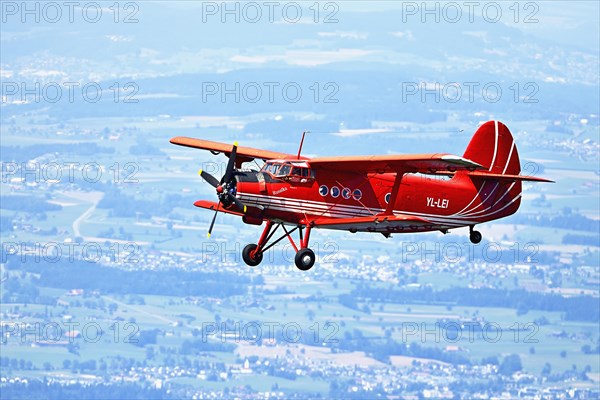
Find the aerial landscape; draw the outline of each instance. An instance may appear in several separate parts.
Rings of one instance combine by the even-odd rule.
[[[0,399],[14,399],[429,398],[600,398],[600,6],[595,2],[356,2],[193,2],[185,1],[81,2],[3,1],[1,5],[0,204]],[[189,137],[295,155],[305,132],[301,154],[307,157],[441,153],[462,155],[478,127],[493,119],[509,126],[519,150],[521,174],[554,181],[549,183],[524,182],[519,211],[505,218],[478,225],[482,242],[473,244],[467,227],[440,232],[378,234],[314,229],[310,245],[318,261],[306,272],[294,267],[296,249],[285,239],[272,247],[256,267],[246,265],[241,252],[248,243],[256,243],[264,227],[244,224],[238,216],[219,213],[210,237],[206,237],[214,212],[193,206],[199,200],[215,201],[215,190],[197,172],[223,177],[229,164],[227,156],[170,144],[173,137]],[[447,176],[413,174],[423,186]],[[244,168],[261,169],[262,160],[246,162]]]

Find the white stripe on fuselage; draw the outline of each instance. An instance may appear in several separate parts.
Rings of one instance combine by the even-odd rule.
[[[368,208],[329,203],[295,199],[245,193],[239,192],[238,196],[241,201],[254,202],[269,209],[286,212],[292,212],[314,216],[340,218],[372,216],[384,211],[384,209],[378,208]],[[480,222],[472,219],[473,215],[466,214],[460,215],[453,214],[448,216],[437,214],[423,213],[400,210],[393,210],[394,215],[399,215],[403,214],[423,217],[428,219],[433,223],[463,226]],[[501,211],[518,199],[520,194],[509,203],[502,208],[487,214],[477,216],[478,219],[493,215]],[[495,202],[493,206],[491,206],[474,214],[486,213],[499,202]],[[500,199],[504,198],[512,186],[505,192]]]

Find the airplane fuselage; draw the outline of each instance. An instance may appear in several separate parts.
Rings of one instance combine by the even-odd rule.
[[[313,178],[276,178],[267,172],[248,172],[243,176],[238,177],[237,196],[252,210],[252,214],[260,218],[277,220],[284,223],[303,225],[316,218],[342,218],[369,217],[384,213],[388,209],[396,174],[367,174],[336,172],[330,175],[319,170]],[[520,204],[521,183],[473,179],[466,175],[456,174],[453,178],[420,174],[405,174],[402,178],[397,196],[392,208],[394,214],[414,215],[432,221],[429,225],[419,226],[387,227],[383,225],[379,228],[357,229],[356,231],[406,232],[418,232],[448,229],[472,225],[508,216],[516,212]],[[352,231],[351,227],[338,228]]]

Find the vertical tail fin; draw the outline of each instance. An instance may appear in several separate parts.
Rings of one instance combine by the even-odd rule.
[[[467,147],[463,157],[483,165],[486,169],[469,172],[457,172],[458,179],[470,179],[476,187],[477,193],[469,205],[458,214],[469,217],[474,221],[479,222],[496,219],[510,215],[516,212],[520,206],[522,185],[522,181],[552,182],[547,179],[529,176],[519,176],[521,168],[517,149],[511,133],[505,125],[498,121],[488,121],[478,128]]]
[[[502,122],[496,121],[489,121],[481,125],[474,135],[467,147],[463,157],[476,162],[486,167],[489,173],[500,174],[517,175],[521,172],[520,163],[517,149],[510,131]]]
[[[498,121],[489,121],[480,126],[469,143],[463,157],[481,164],[487,170],[477,171],[468,175],[478,189],[478,200],[468,211],[468,216],[480,218],[493,219],[513,214],[519,207],[522,187],[521,180],[509,180],[501,179],[501,175],[519,175],[521,168],[517,149],[509,129],[502,123]]]

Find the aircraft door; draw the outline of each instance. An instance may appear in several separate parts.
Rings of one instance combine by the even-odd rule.
[[[262,172],[258,172],[260,173],[257,173],[257,177],[259,185],[259,191],[262,193],[266,194],[267,192],[267,190],[265,178],[263,173]]]

